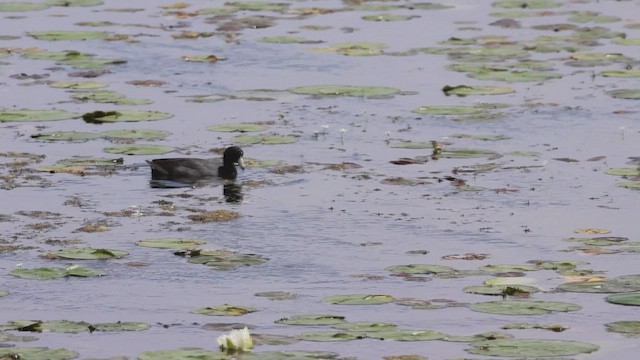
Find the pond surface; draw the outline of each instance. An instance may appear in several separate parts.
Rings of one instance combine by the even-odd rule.
[[[143,352],[195,347],[218,352],[217,337],[229,331],[206,329],[206,323],[243,323],[252,333],[296,336],[309,331],[338,331],[328,326],[276,324],[277,320],[303,314],[343,315],[348,322],[392,323],[405,330],[430,330],[453,336],[495,332],[520,339],[557,339],[597,344],[598,351],[570,357],[583,359],[633,359],[640,350],[639,339],[608,331],[605,323],[640,320],[640,308],[606,302],[607,292],[566,292],[555,289],[563,283],[640,274],[638,216],[640,209],[638,162],[640,138],[638,77],[605,77],[605,70],[638,71],[638,47],[618,40],[640,38],[638,1],[544,1],[519,7],[486,1],[442,1],[443,10],[412,2],[284,1],[264,10],[254,3],[193,0],[185,5],[144,1],[107,0],[47,7],[36,11],[0,12],[0,183],[2,195],[0,210],[0,289],[10,292],[1,298],[0,324],[20,319],[85,321],[90,323],[145,322],[151,327],[141,332],[7,332],[38,337],[34,342],[8,341],[7,346],[69,348],[80,358],[136,358]],[[254,353],[279,350],[333,351],[336,358],[380,359],[396,355],[419,355],[429,359],[488,358],[468,353],[472,342],[382,340],[371,337],[349,341],[301,341],[286,345],[255,344]],[[160,157],[219,157],[219,148],[242,145],[248,166],[231,187],[219,181],[180,188],[151,188],[147,160]],[[464,292],[464,288],[501,275],[525,280],[540,291],[504,297],[576,304],[580,310],[534,315],[511,315],[473,311],[469,305],[504,298]],[[268,258],[266,263],[224,270],[193,263],[169,249],[137,246],[137,241],[162,238],[198,239],[202,249],[224,249]],[[84,141],[45,141],[33,135],[70,131],[94,133],[144,129],[168,131],[170,136],[148,140],[101,138]],[[76,265],[105,272],[106,276],[49,280],[26,279],[10,275],[13,270]],[[132,105],[96,102],[90,94],[54,87],[51,83],[97,81],[128,99],[150,99],[148,104]],[[167,120],[94,124],[82,121],[80,114],[135,109],[171,113]],[[394,87],[393,94],[350,96],[303,95],[297,87],[318,85]],[[105,260],[50,259],[47,254],[74,247],[123,250],[129,256]],[[41,60],[28,55],[40,52],[74,51],[124,63],[78,66],[57,58]],[[62,110],[77,114],[60,121],[8,121],[1,116],[19,109]],[[322,302],[323,297],[353,294],[390,295],[395,302],[376,305],[345,305]],[[486,265],[532,266],[532,260],[579,262],[575,272],[535,268],[530,271],[486,270]],[[163,155],[106,154],[105,148],[129,144],[167,145],[176,149]],[[76,156],[123,158],[123,164],[40,170]],[[66,31],[107,31],[107,39],[40,40],[28,33]],[[442,88],[460,86],[508,86],[508,94],[447,96]],[[206,316],[191,311],[224,304],[253,307],[257,311],[241,316]],[[456,269],[439,275],[392,272],[390,266],[431,263]],[[205,129],[216,124],[261,123],[267,128],[259,132],[214,132]],[[221,210],[240,216],[227,221],[197,222],[190,215]],[[501,329],[512,322],[564,326],[566,331]],[[426,106],[465,106],[469,114],[418,113]],[[404,21],[369,21],[362,17],[382,14],[409,15]],[[272,43],[262,38],[275,36],[302,37],[310,43]],[[272,300],[255,293],[281,291],[297,295],[294,299]],[[510,81],[510,77],[535,70],[534,81]],[[589,245],[589,239],[615,236],[609,246]],[[625,178],[606,173],[619,167],[632,169]],[[136,86],[134,80],[160,80],[159,86]],[[212,55],[219,61],[194,62],[183,59]],[[517,21],[506,28],[492,23],[507,18]],[[422,299],[437,309],[411,308]],[[269,135],[288,135],[274,139],[282,144],[264,144]],[[454,71],[456,65],[476,66],[474,71]],[[77,77],[76,71],[108,71]],[[631,95],[613,96],[621,89],[632,90]],[[236,136],[259,135],[256,141]],[[586,22],[571,17],[586,14]]]

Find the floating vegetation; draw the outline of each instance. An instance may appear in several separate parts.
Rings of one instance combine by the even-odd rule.
[[[21,268],[12,270],[10,274],[14,276],[27,279],[50,280],[59,279],[69,277],[97,277],[107,275],[104,272],[77,266],[69,266],[65,268],[48,268],[40,267],[42,268],[25,269]]]
[[[393,297],[389,295],[378,295],[356,294],[351,295],[343,295],[331,296],[323,298],[322,301],[326,303],[344,305],[377,305],[390,303],[394,301]]]
[[[640,99],[640,89],[620,89],[616,90],[608,91],[607,94],[614,98],[636,100]]]
[[[276,321],[277,324],[296,325],[316,326],[317,325],[334,325],[346,323],[346,319],[345,316],[328,314],[303,314],[299,315],[295,315],[287,318],[282,318]]]
[[[501,328],[506,330],[517,329],[536,329],[549,330],[553,332],[562,332],[568,329],[566,326],[556,324],[550,325],[546,325],[535,323],[513,323],[502,326]]]
[[[0,329],[5,330],[13,330],[35,332],[41,332],[45,331],[61,333],[75,333],[101,331],[111,332],[122,331],[141,331],[150,328],[149,324],[141,322],[127,322],[105,323],[96,323],[94,324],[82,321],[58,320],[43,321],[35,320],[12,320],[6,324],[0,325]]]
[[[618,321],[605,324],[607,331],[622,334],[626,336],[632,337],[636,337],[640,336],[640,321]]]
[[[632,306],[640,306],[640,292],[633,292],[631,293],[627,293],[611,294],[606,297],[606,301],[614,304]]]
[[[234,137],[234,142],[241,145],[260,144],[267,145],[271,145],[288,144],[296,142],[298,139],[298,137],[293,135],[277,135],[241,135]]]
[[[73,351],[65,349],[50,349],[47,347],[12,347],[8,348],[0,348],[0,357],[5,357],[8,359],[14,358],[17,353],[20,359],[41,360],[68,360],[77,358],[78,354]]]
[[[465,85],[451,86],[446,85],[442,90],[447,96],[452,95],[456,95],[462,97],[472,95],[497,95],[513,93],[516,91],[510,87],[486,86],[469,86]]]
[[[244,254],[229,250],[217,250],[195,249],[189,250],[180,250],[173,253],[180,256],[187,256],[189,259],[189,263],[206,265],[216,270],[224,271],[233,270],[239,267],[260,265],[266,263],[269,259],[257,254]]]
[[[261,292],[254,294],[254,296],[270,298],[268,299],[272,300],[294,300],[298,298],[298,295],[293,293],[281,291],[270,291],[266,292]]]
[[[500,301],[477,303],[469,305],[469,308],[474,311],[494,314],[509,315],[538,315],[547,314],[553,311],[560,312],[567,312],[581,310],[580,306],[575,304],[560,302],[533,300],[504,300]]]
[[[141,240],[137,242],[136,241],[136,245],[145,247],[160,248],[174,249],[193,248],[208,243],[205,241],[194,239],[168,238],[160,238],[158,239]]]
[[[210,131],[219,132],[242,132],[240,133],[249,132],[257,132],[266,130],[267,126],[264,124],[254,123],[241,123],[237,124],[227,124],[208,126],[206,129]]]
[[[85,141],[98,138],[101,136],[98,134],[85,132],[67,131],[69,132],[62,131],[57,132],[47,133],[40,133],[31,135],[31,138],[40,140],[53,141]]]
[[[0,3],[0,12],[20,12],[35,11],[47,9],[50,6],[44,3],[24,2],[6,2],[4,3]]]
[[[385,96],[394,95],[400,93],[399,89],[388,87],[362,86],[336,85],[318,85],[316,86],[304,86],[291,88],[287,90],[296,94],[311,95],[320,97],[333,96],[348,96],[368,98],[374,98],[380,96]]]
[[[296,337],[301,340],[312,341],[320,341],[324,342],[329,341],[331,342],[336,341],[347,341],[359,339],[358,335],[353,334],[345,332],[335,331],[314,331],[310,332],[303,332]]]
[[[128,252],[120,250],[110,249],[96,249],[88,247],[86,248],[69,248],[47,253],[42,256],[51,259],[63,259],[86,260],[95,260],[118,259],[122,258],[128,255]]]
[[[201,308],[190,312],[192,313],[213,316],[239,316],[248,314],[256,311],[256,309],[252,307],[244,306],[225,305],[221,305]]]
[[[340,55],[351,56],[371,56],[382,55],[387,45],[383,43],[371,42],[350,42],[346,43],[333,44],[329,47],[325,48],[316,48],[312,50],[316,52],[331,53],[335,53]]]
[[[39,32],[28,32],[27,35],[39,40],[58,41],[62,40],[69,41],[85,40],[100,39],[104,39],[109,36],[109,32],[95,31],[41,31]]]
[[[476,355],[514,357],[550,357],[567,356],[592,353],[598,350],[599,346],[589,343],[573,341],[559,340],[538,340],[516,339],[503,339],[499,340],[490,340],[479,342],[471,343],[472,347],[469,352]]]
[[[211,211],[203,211],[197,214],[186,216],[191,220],[195,222],[200,222],[204,223],[211,222],[220,222],[233,220],[241,216],[238,212],[227,210],[213,210]]]
[[[272,36],[270,37],[263,37],[258,39],[258,41],[266,43],[285,44],[316,44],[324,42],[322,41],[309,40],[303,37],[289,36]]]
[[[0,109],[0,122],[35,122],[54,121],[71,119],[77,117],[79,114],[69,112],[62,110],[27,110],[29,109],[18,110]]]
[[[78,92],[74,93],[71,97],[75,100],[83,102],[91,101],[96,103],[107,104],[107,103],[117,105],[147,105],[153,103],[151,100],[145,99],[135,99],[127,97],[127,96],[114,91],[108,90],[97,90],[89,92],[87,91]]]
[[[164,145],[146,144],[122,144],[109,147],[103,149],[104,152],[114,154],[137,155],[159,155],[168,153],[173,152],[177,150],[177,148],[169,146]]]

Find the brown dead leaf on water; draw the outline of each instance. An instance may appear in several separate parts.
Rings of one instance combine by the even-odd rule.
[[[211,222],[218,222],[229,221],[240,217],[240,214],[238,212],[227,210],[214,210],[212,211],[205,211],[197,214],[186,216],[191,220],[195,222],[200,222],[204,223]]]
[[[457,254],[447,255],[442,257],[443,260],[484,260],[488,258],[489,256],[488,254],[480,253],[468,253],[464,254]]]

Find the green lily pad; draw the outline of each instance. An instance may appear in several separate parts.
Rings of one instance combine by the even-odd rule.
[[[446,335],[437,331],[427,330],[390,330],[388,331],[384,331],[372,333],[369,337],[382,339],[386,340],[407,341],[425,341],[445,339]]]
[[[27,279],[48,280],[59,279],[67,277],[86,277],[103,276],[107,273],[91,269],[75,266],[71,266],[66,268],[49,268],[19,269],[14,269],[10,274],[14,276]]]
[[[406,21],[420,16],[403,15],[397,14],[382,13],[384,14],[371,15],[363,16],[362,19],[369,21],[389,22],[390,21]]]
[[[609,23],[621,21],[622,19],[616,16],[611,16],[599,14],[600,13],[589,11],[584,12],[580,12],[566,19],[571,22],[584,23],[592,22],[599,23]]]
[[[3,297],[8,295],[9,293],[9,291],[4,290],[0,290],[0,297]]]
[[[455,138],[465,138],[484,141],[498,141],[511,139],[511,137],[504,135],[494,135],[486,134],[482,135],[474,134],[452,134],[454,135],[450,135],[450,137]]]
[[[62,259],[91,260],[118,259],[128,256],[128,252],[120,250],[110,249],[96,249],[88,247],[86,248],[69,248],[60,250],[56,252],[51,252],[44,255],[48,258],[55,259],[63,258]]]
[[[639,190],[640,190],[640,181],[630,181],[626,182],[620,182],[616,184],[616,186],[630,189]]]
[[[506,8],[535,9],[541,9],[561,7],[561,3],[559,3],[554,0],[501,0],[495,2],[491,4],[493,7]]]
[[[386,270],[393,273],[416,274],[430,274],[451,273],[456,271],[456,269],[447,266],[431,264],[411,264],[407,265],[398,265],[387,267]]]
[[[516,339],[503,339],[501,340],[491,340],[472,343],[473,348],[466,350],[472,354],[490,356],[515,357],[521,358],[524,357],[532,357],[532,358],[568,356],[575,355],[592,353],[599,349],[598,345],[583,342],[560,340],[538,340]]]
[[[42,331],[47,331],[61,333],[79,333],[89,331],[91,324],[83,321],[56,320],[49,321],[41,322],[41,327]]]
[[[607,94],[615,98],[636,100],[640,99],[640,89],[617,89],[619,90],[608,91]]]
[[[350,295],[343,295],[331,296],[323,298],[322,301],[326,303],[344,305],[376,305],[390,303],[394,301],[393,297],[389,295],[379,295],[357,294]]]
[[[21,110],[16,110],[0,109],[0,122],[33,122],[52,121],[72,119],[79,115],[76,113],[72,113],[62,110],[29,110],[25,109]]]
[[[470,304],[469,308],[474,311],[486,313],[508,315],[538,315],[547,314],[553,311],[567,312],[572,311],[576,311],[582,308],[578,305],[561,302],[542,301],[534,300],[504,300],[500,301],[496,301]]]
[[[262,124],[248,123],[241,123],[237,124],[229,124],[215,125],[205,128],[210,131],[221,132],[257,132],[266,130],[267,126]]]
[[[83,40],[100,39],[104,39],[109,36],[109,32],[97,31],[40,31],[38,32],[28,32],[27,35],[39,40],[58,41],[62,40],[71,41]]]
[[[602,293],[627,293],[640,291],[640,275],[626,275],[611,279],[608,281],[589,281],[571,282],[559,285],[556,290],[571,292]]]
[[[497,70],[490,71],[479,71],[470,73],[469,76],[480,80],[514,82],[540,82],[552,79],[562,78],[562,74],[557,72],[547,71],[519,71]]]
[[[113,130],[101,132],[100,135],[105,138],[112,139],[137,139],[152,140],[165,138],[171,134],[170,132],[162,130],[146,129],[130,129],[128,130]]]
[[[307,325],[311,326],[320,325],[334,325],[339,324],[346,323],[345,317],[340,315],[324,314],[304,314],[300,315],[294,315],[290,317],[280,319],[274,322],[279,324],[292,325]]]
[[[299,342],[300,340],[294,337],[290,336],[279,335],[269,334],[251,334],[254,345],[290,345]]]
[[[535,282],[535,279],[524,277],[494,277],[483,281],[484,285],[488,286],[519,285],[527,285]],[[508,272],[520,272],[520,270],[512,270]]]
[[[71,7],[85,7],[102,5],[104,3],[103,0],[46,0],[45,3],[52,6]]]
[[[529,294],[534,293],[540,291],[536,287],[524,285],[499,285],[497,286],[469,286],[464,288],[464,292],[468,293],[486,295],[498,296],[507,294],[510,292],[514,292],[516,295],[521,294]]]
[[[157,239],[143,240],[136,242],[136,245],[145,247],[160,248],[176,249],[191,248],[208,243],[205,241],[193,239],[169,238],[161,238]]]
[[[298,335],[297,338],[308,341],[318,341],[325,342],[340,341],[344,341],[355,340],[359,338],[358,335],[353,334],[345,332],[333,331],[314,331],[312,332],[305,332]]]
[[[497,273],[502,272],[509,272],[530,271],[534,271],[539,270],[535,265],[527,264],[507,264],[495,265],[491,264],[480,267],[481,270]]]
[[[38,360],[69,360],[77,358],[78,354],[70,350],[64,349],[50,349],[46,347],[12,347],[10,348],[0,348],[0,357],[14,358],[13,354],[19,354],[19,359]]]
[[[627,46],[640,46],[640,38],[626,38],[624,39],[614,39],[610,42],[620,45]]]
[[[513,335],[505,333],[497,332],[487,332],[471,335],[464,335],[460,336],[454,335],[448,335],[441,340],[449,342],[474,342],[487,340],[508,339],[513,338]]]
[[[62,131],[59,132],[45,133],[40,133],[31,135],[31,139],[32,138],[40,140],[53,141],[85,141],[98,138],[101,136],[94,133],[83,132],[69,131],[68,132]]]
[[[323,48],[316,48],[312,50],[316,52],[321,52],[336,53],[341,55],[350,56],[373,56],[380,55],[384,53],[383,49],[387,47],[387,45],[383,43],[373,42],[348,42],[344,43],[333,44],[329,47]]]
[[[127,96],[114,91],[108,90],[99,90],[91,92],[82,92],[74,93],[71,97],[76,100],[79,100],[83,102],[90,101],[98,103],[108,103],[118,105],[147,105],[153,103],[153,101],[146,99],[138,99],[128,98]]]
[[[291,135],[240,135],[233,138],[235,142],[240,145],[259,144],[269,145],[286,144],[293,143],[297,141],[298,137]]]
[[[197,359],[216,360],[228,360],[229,356],[225,353],[218,350],[214,351],[210,351],[198,348],[179,348],[181,349],[156,351],[149,351],[140,353],[137,358],[140,360],[193,360]]]
[[[506,325],[501,326],[501,329],[509,330],[512,329],[536,329],[549,330],[555,332],[561,332],[569,329],[565,326],[556,324],[548,325],[541,324],[537,323],[511,323]]]
[[[118,331],[141,331],[149,329],[151,327],[150,324],[142,322],[119,322],[112,323],[101,323],[93,324],[93,331],[115,332]]]
[[[38,3],[30,2],[8,2],[4,3],[0,3],[0,12],[19,12],[34,11],[43,10],[49,7],[47,4]]]
[[[510,87],[488,86],[474,86],[460,85],[458,86],[445,86],[442,90],[447,96],[452,95],[462,96],[477,95],[497,95],[513,93],[516,91]]]
[[[287,10],[290,4],[286,3],[276,3],[261,1],[249,1],[245,2],[229,2],[225,3],[225,6],[233,7],[240,10],[253,11],[268,11],[281,12]]]
[[[209,54],[204,54],[206,55],[190,55],[182,56],[182,60],[189,62],[208,63],[214,63],[222,60],[226,60],[225,56]]]
[[[631,78],[640,77],[640,69],[625,69],[623,70],[606,70],[601,72],[601,75],[607,77],[626,77]]]
[[[156,111],[136,110],[120,110],[116,111],[96,111],[89,113],[82,114],[83,119],[87,122],[93,123],[130,122],[149,121],[164,120],[173,117],[173,114]]]
[[[611,303],[622,305],[636,306],[640,306],[640,292],[634,292],[630,293],[626,293],[612,294],[606,297],[606,300]]]
[[[223,271],[232,270],[242,266],[251,266],[260,265],[265,263],[269,260],[258,254],[243,254],[228,250],[198,250],[196,254],[192,254],[188,261],[189,263],[206,265],[214,269]]]
[[[296,294],[288,292],[280,291],[269,291],[267,292],[259,292],[254,294],[254,296],[262,297],[266,297],[270,299],[271,300],[293,300],[299,298]]]
[[[640,174],[640,169],[638,168],[611,168],[606,170],[606,174],[608,174],[618,176],[639,176]]]
[[[146,144],[134,144],[130,145],[126,144],[120,144],[122,145],[117,145],[103,149],[104,152],[114,154],[139,155],[157,155],[164,154],[176,151],[177,148],[169,146],[162,145]]]
[[[52,87],[57,88],[69,89],[80,90],[89,90],[94,89],[103,88],[108,86],[108,84],[100,82],[91,81],[79,82],[65,82],[59,81],[48,84]]]
[[[413,112],[426,115],[458,115],[481,114],[486,112],[491,109],[495,109],[500,108],[507,106],[502,104],[479,104],[477,105],[444,105],[426,106],[422,106],[412,111]]]
[[[340,355],[338,353],[322,351],[287,350],[280,351],[256,352],[250,354],[250,360],[283,360],[287,359],[306,360],[318,359],[327,360],[340,359]],[[210,360],[218,360],[214,358]],[[224,359],[228,360],[228,358]]]
[[[347,322],[347,323],[340,324],[333,326],[334,328],[350,332],[373,332],[388,331],[392,331],[396,329],[397,325],[390,323],[363,322],[357,322],[351,323]]]
[[[283,44],[305,44],[316,43],[320,43],[323,41],[311,41],[307,39],[302,37],[292,36],[271,36],[267,37],[263,37],[258,39],[258,41],[266,43]]]
[[[308,86],[296,87],[288,89],[291,93],[318,96],[338,96],[369,97],[385,96],[397,94],[401,91],[395,88],[387,87],[365,86],[332,85],[331,85],[319,85],[315,86]]]
[[[605,324],[607,331],[616,333],[620,333],[624,335],[638,337],[636,336],[640,336],[640,321],[618,321]]]
[[[191,313],[198,314],[213,316],[239,316],[254,312],[257,310],[252,307],[237,306],[229,305],[217,305],[219,306],[206,307],[191,311]]]

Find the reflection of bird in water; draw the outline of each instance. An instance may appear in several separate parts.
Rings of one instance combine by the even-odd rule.
[[[243,157],[243,150],[236,146],[225,149],[222,160],[218,159],[178,158],[155,159],[147,162],[150,166],[152,170],[152,180],[167,180],[191,184],[205,179],[218,177],[223,179],[234,180],[237,176],[237,166],[244,170]]]
[[[229,183],[224,185],[223,190],[223,194],[226,202],[231,203],[239,203],[243,201],[242,185],[237,184],[233,183]]]

